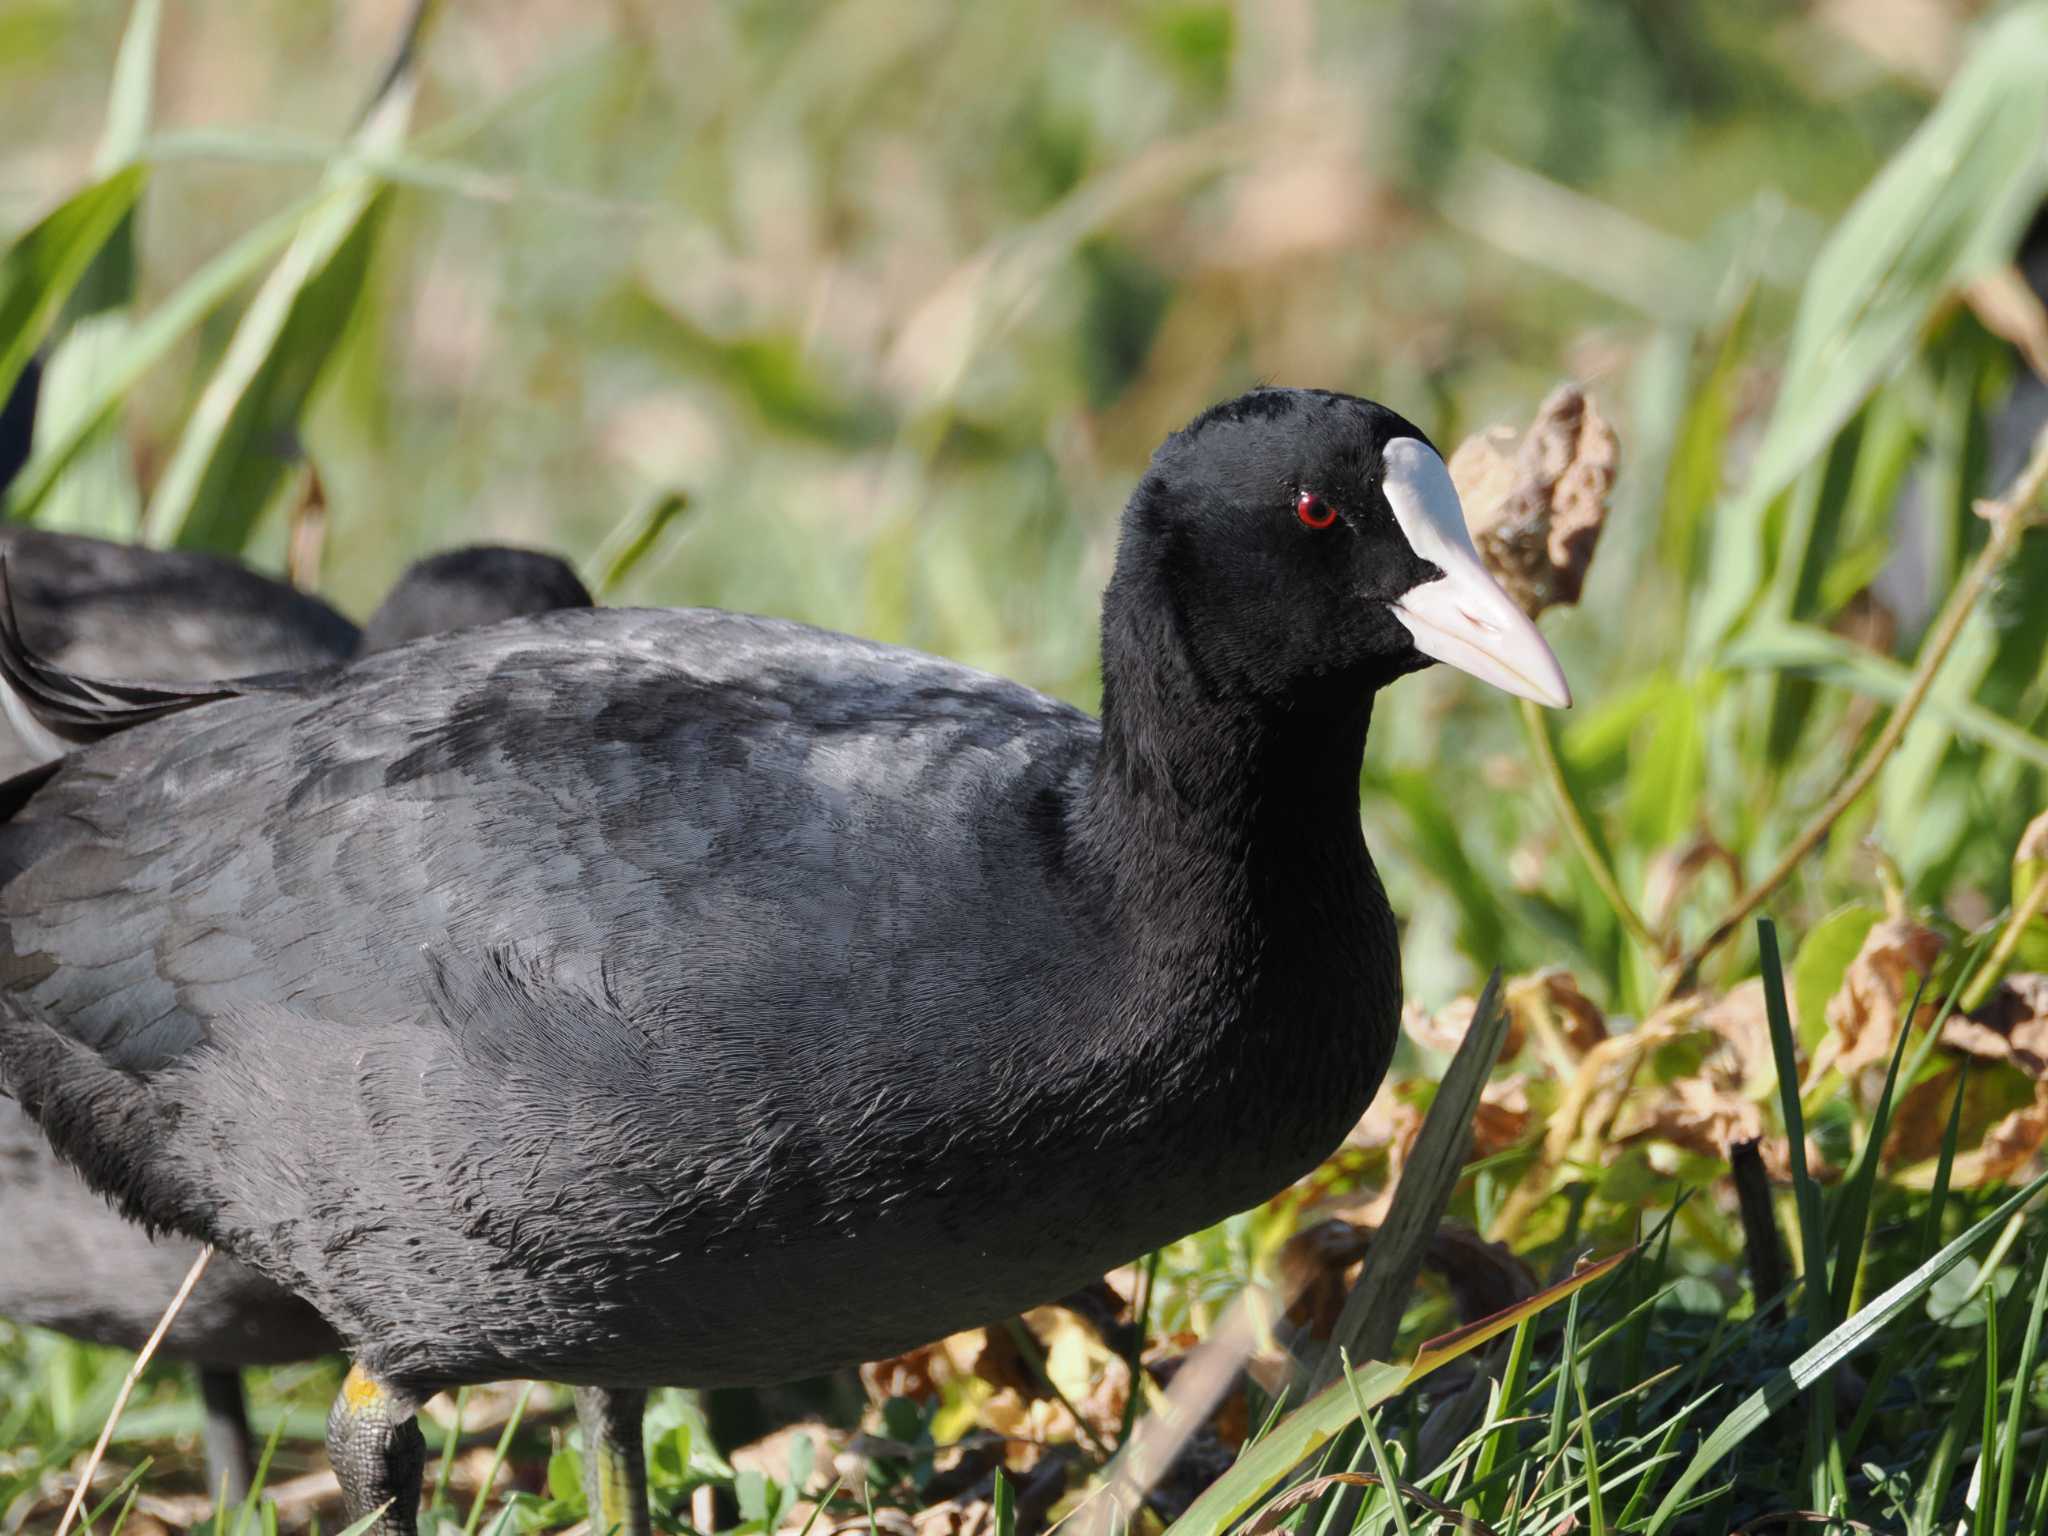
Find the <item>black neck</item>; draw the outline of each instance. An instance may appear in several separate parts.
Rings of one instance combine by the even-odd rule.
[[[1093,1065],[1079,1078],[1091,1102],[1141,1101],[1180,1130],[1131,1117],[1134,1145],[1165,1139],[1210,1186],[1218,1215],[1263,1197],[1322,1158],[1363,1111],[1391,1053],[1399,1013],[1400,971],[1395,925],[1361,836],[1357,786],[1373,693],[1361,686],[1341,712],[1230,698],[1206,684],[1164,602],[1132,600],[1121,579],[1105,604],[1103,736],[1075,842],[1114,950],[1102,972],[1116,977],[1116,995],[1092,1018]],[[1258,1134],[1260,1153],[1234,1162],[1189,1129],[1256,1103],[1288,1108]]]
[[[1113,887],[1128,936],[1165,957],[1184,941],[1211,946],[1220,932],[1263,946],[1269,961],[1324,920],[1341,925],[1376,886],[1359,828],[1357,785],[1373,697],[1363,685],[1335,709],[1291,701],[1231,698],[1205,677],[1164,594],[1139,591],[1142,581],[1121,570],[1104,608],[1102,738],[1080,838],[1089,864]]]

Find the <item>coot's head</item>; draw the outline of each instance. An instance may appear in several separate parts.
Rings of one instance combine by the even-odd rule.
[[[451,550],[419,560],[411,565],[364,627],[359,654],[373,654],[423,636],[470,628],[528,614],[593,606],[593,598],[570,566],[553,555],[505,546],[483,545]]]
[[[1339,708],[1400,675],[1441,660],[1516,695],[1558,708],[1570,704],[1568,687],[1552,651],[1529,620],[1485,572],[1466,529],[1461,506],[1443,459],[1420,428],[1375,402],[1327,391],[1262,388],[1210,409],[1160,447],[1126,511],[1114,597],[1124,605],[1165,606],[1176,642],[1205,687],[1219,695]]]

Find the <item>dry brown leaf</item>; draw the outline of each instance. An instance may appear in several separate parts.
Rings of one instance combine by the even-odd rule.
[[[1845,974],[1842,986],[1825,1010],[1833,1063],[1867,1105],[1881,1088],[1882,1068],[1888,1063],[1902,1022],[1901,1017],[1913,994],[1918,978],[1929,974],[1944,944],[1940,934],[1905,917],[1892,915],[1874,924]],[[1932,1002],[1922,1002],[1923,1021],[1932,1019]]]
[[[1983,273],[1966,285],[1963,296],[1978,319],[1984,326],[2013,345],[2022,355],[2037,378],[2048,381],[2048,310],[2016,265],[2009,264]]]
[[[1972,1015],[1972,1021],[1997,1033],[2006,1043],[2008,1061],[2036,1080],[2048,1075],[2048,974],[2020,973],[2006,976],[1983,1006]]]
[[[1967,1017],[1949,1019],[1942,1030],[1942,1045],[1966,1055],[2011,1066],[2037,1082],[2048,1077],[2048,976],[2024,973],[2005,977],[1984,1004]]]
[[[2048,811],[2044,811],[2029,822],[2023,832],[2016,849],[2014,857],[2015,863],[2043,860],[2048,860]]]
[[[888,1359],[862,1364],[859,1369],[864,1386],[873,1401],[880,1402],[893,1396],[926,1403],[936,1400],[944,1383],[956,1373],[945,1342],[941,1340]]]
[[[1737,1143],[1762,1139],[1764,1132],[1763,1116],[1756,1102],[1723,1089],[1703,1077],[1680,1078],[1651,1100],[1633,1106],[1616,1121],[1614,1139],[1622,1144],[1652,1137],[1702,1155],[1726,1160],[1730,1147]]]
[[[1921,1163],[1938,1154],[1944,1138],[1961,1070],[1952,1067],[1912,1087],[1900,1098],[1893,1111],[1883,1162],[1890,1169]],[[1961,1145],[1966,1145],[1996,1117],[2001,1101],[1988,1073],[1972,1072],[1965,1087],[1965,1101],[1960,1124]]]
[[[1519,1073],[1488,1082],[1483,1088],[1473,1123],[1473,1143],[1470,1157],[1486,1157],[1519,1145],[1528,1137],[1533,1125],[1533,1114],[1528,1093],[1528,1078]]]
[[[1459,996],[1431,1014],[1411,1003],[1403,1009],[1403,1028],[1417,1044],[1439,1054],[1452,1055],[1460,1048],[1470,1028],[1477,1006],[1477,996]],[[1511,1006],[1508,1037],[1503,1044],[1500,1060],[1511,1060],[1520,1050],[1523,1040],[1520,1022]]]
[[[1599,1007],[1584,995],[1573,976],[1562,968],[1552,967],[1509,982],[1504,989],[1511,1025],[1510,1045],[1516,1045],[1524,1031],[1535,1033],[1553,1056],[1561,1069],[1574,1064],[1611,1035]],[[1512,1059],[1515,1050],[1504,1047],[1502,1060]]]
[[[1618,464],[1618,441],[1590,398],[1574,385],[1561,386],[1550,394],[1516,447],[1511,433],[1489,432],[1466,440],[1452,456],[1449,467],[1481,556],[1523,610],[1533,616],[1550,607],[1576,603],[1607,515],[1607,499]]]
[[[1699,1016],[1698,1024],[1718,1036],[1722,1046],[1702,1064],[1706,1074],[1722,1086],[1751,1097],[1774,1081],[1776,1071],[1762,979],[1752,977],[1710,1004]]]
[[[2037,1083],[2034,1102],[2005,1115],[1988,1130],[1977,1147],[1957,1155],[1953,1167],[1953,1184],[1962,1189],[1988,1184],[2017,1182],[2031,1173],[2031,1166],[2048,1138],[2048,1082]]]

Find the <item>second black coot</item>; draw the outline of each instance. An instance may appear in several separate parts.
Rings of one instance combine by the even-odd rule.
[[[1262,389],[1212,409],[1163,445],[1129,502],[1104,610],[1102,719],[957,663],[795,624],[702,610],[567,612],[430,641],[352,667],[323,692],[264,687],[121,732],[126,705],[104,709],[107,740],[58,764],[0,829],[0,1074],[61,1150],[140,1219],[217,1244],[317,1305],[355,1357],[328,1435],[353,1521],[387,1505],[376,1530],[412,1533],[423,1449],[412,1411],[435,1388],[518,1375],[578,1384],[594,1524],[646,1530],[637,1412],[647,1385],[772,1382],[891,1353],[1055,1297],[1140,1253],[1265,1198],[1325,1157],[1364,1110],[1393,1048],[1401,994],[1395,926],[1359,830],[1357,775],[1377,690],[1437,658],[1549,705],[1568,702],[1555,658],[1476,560],[1444,462],[1418,429],[1378,404],[1327,392]]]
[[[410,566],[363,631],[320,600],[230,561],[0,523],[0,549],[16,614],[31,649],[70,668],[123,679],[192,682],[329,665],[437,632],[592,602],[573,570],[552,555],[504,546],[475,546],[431,556]],[[0,1101],[0,1317],[132,1350],[147,1339],[196,1254],[188,1242],[152,1240],[142,1227],[124,1219],[58,1160],[40,1131],[13,1101]],[[248,1484],[254,1451],[241,1405],[240,1367],[305,1360],[340,1348],[339,1339],[310,1305],[224,1254],[217,1257],[162,1342],[161,1356],[199,1365],[212,1483],[239,1499]],[[48,756],[0,718],[0,778],[21,772]]]

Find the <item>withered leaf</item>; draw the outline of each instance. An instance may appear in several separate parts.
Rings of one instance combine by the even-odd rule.
[[[1889,916],[1873,925],[1845,974],[1842,986],[1825,1010],[1833,1063],[1867,1104],[1880,1088],[1882,1068],[1887,1064],[1918,978],[1929,975],[1944,944],[1940,934],[1903,916]],[[1933,1003],[1922,1001],[1923,1022],[1931,1020]]]
[[[1532,617],[1550,607],[1577,603],[1607,514],[1607,502],[1618,464],[1618,440],[1589,397],[1574,385],[1562,385],[1550,394],[1516,447],[1512,433],[1492,432],[1466,439],[1449,463],[1478,551],[1512,598]]]

